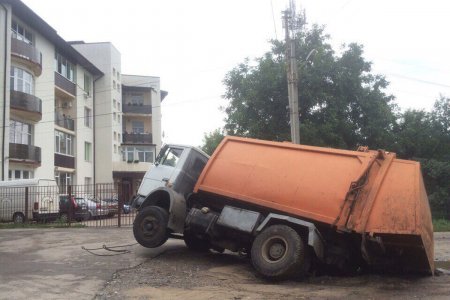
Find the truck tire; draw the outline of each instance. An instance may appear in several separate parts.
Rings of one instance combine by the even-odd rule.
[[[148,206],[141,210],[136,217],[133,226],[133,233],[135,238],[137,242],[143,246],[148,248],[152,248],[159,247],[167,241],[168,237],[167,226],[169,217],[168,212],[164,209],[160,207],[154,206]]]
[[[272,225],[260,233],[254,240],[251,250],[251,258],[254,268],[265,277],[271,279],[284,279],[290,276],[299,276],[305,274],[309,265],[309,258],[305,244],[302,239],[296,231],[290,227],[285,225]]]
[[[209,241],[201,239],[192,234],[188,231],[184,231],[183,238],[187,247],[191,250],[201,252],[206,252],[210,249],[210,245]]]

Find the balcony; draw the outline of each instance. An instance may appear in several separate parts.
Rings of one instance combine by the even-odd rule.
[[[75,158],[71,156],[62,155],[62,154],[55,153],[54,156],[54,165],[59,167],[75,169]]]
[[[28,163],[36,164],[40,164],[41,162],[41,148],[35,146],[22,144],[10,143],[9,144],[9,157],[10,161]]]
[[[74,126],[75,121],[73,119],[59,113],[55,112],[55,124],[58,126],[62,127],[71,131],[74,131]]]
[[[11,55],[19,59],[25,64],[33,70],[35,76],[40,76],[42,72],[42,55],[34,46],[22,41],[15,38],[11,38]]]
[[[42,102],[39,98],[29,94],[23,92],[11,90],[10,95],[10,103],[11,109],[14,109],[16,114],[20,115],[26,119],[36,122],[40,121],[42,118]]]
[[[152,109],[151,105],[137,105],[123,104],[123,108],[122,106],[123,113],[140,114],[150,114],[152,113]]]
[[[152,144],[152,134],[134,133],[123,133],[123,144]]]
[[[55,85],[66,94],[66,99],[67,97],[67,96],[75,98],[76,96],[76,84],[66,78],[57,72],[55,72]],[[61,97],[65,97],[62,94]]]

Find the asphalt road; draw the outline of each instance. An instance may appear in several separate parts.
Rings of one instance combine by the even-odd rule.
[[[206,254],[194,253],[187,250],[182,241],[169,241],[158,249],[147,249],[135,244],[131,228],[123,228],[24,229],[8,229],[0,230],[0,299],[174,299],[178,298],[207,299],[282,299],[317,298],[432,298],[448,299],[450,292],[450,276],[422,277],[367,275],[351,277],[327,276],[315,276],[300,282],[293,281],[289,282],[272,283],[259,278],[253,269],[249,260],[230,253],[221,254],[212,252]],[[435,235],[435,257],[439,262],[439,266],[450,268],[450,233],[440,233]],[[131,245],[126,247],[114,248],[112,250],[130,250],[123,254],[111,256],[119,253],[101,249],[91,251],[102,256],[94,255],[80,248],[101,248],[104,244],[110,247],[122,245]]]
[[[73,228],[71,229],[10,229],[0,230],[0,299],[92,299],[111,277],[118,270],[136,266],[162,251],[162,248],[153,250],[145,249],[137,245],[121,248],[114,248],[114,250],[123,249],[131,251],[123,255],[109,256],[97,256],[89,253],[81,248],[100,248],[104,245],[111,246],[134,244],[135,242],[130,228]],[[97,254],[106,255],[117,254],[101,249],[92,251]]]

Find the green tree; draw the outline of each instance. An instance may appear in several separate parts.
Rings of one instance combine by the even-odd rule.
[[[395,130],[396,141],[394,150],[400,158],[417,160],[421,162],[424,180],[434,217],[446,217],[450,220],[450,98],[440,97],[435,103],[434,108],[430,113],[422,110],[408,110],[403,113],[398,120]]]
[[[328,37],[318,25],[298,33],[297,39],[299,78],[299,95],[302,144],[332,146],[342,148],[353,149],[359,145],[367,145],[374,148],[383,148],[393,141],[392,130],[395,124],[396,107],[393,101],[394,97],[385,94],[384,90],[388,84],[383,76],[371,74],[371,64],[364,59],[361,45],[351,44],[342,49],[342,54],[337,55],[328,42]],[[286,67],[283,54],[285,45],[278,41],[272,41],[272,49],[262,57],[252,61],[246,60],[228,73],[224,80],[226,90],[225,97],[229,102],[225,109],[226,115],[225,128],[230,134],[279,141],[290,139],[286,71]],[[303,60],[313,48],[317,50],[310,63]]]
[[[204,136],[203,140],[203,144],[201,147],[202,150],[208,154],[211,155],[222,140],[225,136],[222,129],[217,129],[209,133],[205,133]]]

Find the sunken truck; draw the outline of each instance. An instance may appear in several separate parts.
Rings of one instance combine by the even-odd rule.
[[[151,248],[161,246],[170,238],[184,239],[188,248],[199,251],[215,250],[222,253],[225,249],[249,256],[255,269],[265,277],[276,279],[305,275],[316,266],[332,266],[346,270],[369,267],[430,274],[434,272],[433,231],[429,204],[418,162],[398,159],[395,153],[380,150],[373,151],[361,146],[357,151],[342,150],[227,136],[220,144],[211,157],[196,147],[177,145],[167,145],[163,147],[154,164],[146,173],[133,204],[138,210],[133,227],[134,236],[142,246]]]

